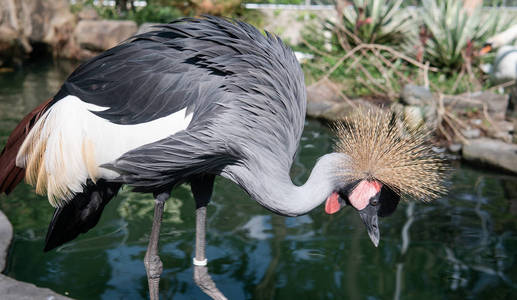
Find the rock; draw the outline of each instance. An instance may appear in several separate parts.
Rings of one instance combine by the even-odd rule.
[[[462,149],[462,145],[460,144],[450,144],[448,147],[448,149],[449,151],[454,153],[458,152]]]
[[[307,115],[310,117],[325,119],[331,121],[342,120],[347,117],[354,112],[357,108],[366,106],[375,107],[370,103],[361,99],[354,99],[356,100],[351,100],[354,104],[354,106],[349,103],[344,101],[339,103],[327,101],[308,101],[307,106]]]
[[[403,87],[401,94],[401,99],[405,104],[417,106],[432,105],[435,101],[433,94],[429,90],[429,89],[421,86],[411,85],[413,84],[408,84]]]
[[[472,119],[471,121],[470,119],[470,123],[472,123],[474,125],[481,126],[483,124],[483,120],[479,119]]]
[[[463,145],[462,155],[465,160],[479,162],[505,170],[510,172],[517,173],[517,145],[513,144],[505,143],[499,140],[484,138],[470,140],[469,143]]]
[[[52,19],[51,25],[54,30],[50,30],[44,38],[43,41],[45,43],[52,49],[52,53],[56,56],[70,58],[75,58],[66,55],[70,50],[66,48],[75,47],[75,44],[71,43],[73,40],[73,35],[75,27],[77,22],[75,16],[71,14],[66,14],[62,15],[59,15]]]
[[[515,130],[516,127],[517,129],[517,118],[516,118],[514,119],[513,120],[514,129],[513,131],[513,137],[512,139],[513,143],[517,143],[517,130]]]
[[[95,8],[91,7],[84,7],[78,14],[78,18],[81,20],[95,20],[99,19],[99,16]]]
[[[0,298],[3,300],[23,300],[42,299],[63,300],[70,299],[70,298],[62,296],[47,288],[40,288],[32,284],[19,281],[1,274],[0,275]],[[0,271],[4,270],[9,247],[12,239],[13,233],[12,225],[2,211],[0,211]]]
[[[342,102],[343,100],[338,93],[339,87],[335,86],[335,84],[331,82],[327,81],[323,81],[316,84],[313,84],[307,87],[307,97],[308,101],[315,102],[321,101],[332,102]]]
[[[9,277],[0,274],[0,291],[1,299],[6,300],[31,300],[35,299],[58,300],[69,300],[72,299],[58,294],[47,288],[40,288],[32,284],[27,283],[18,281]]]
[[[6,261],[10,244],[13,236],[13,229],[11,224],[5,215],[1,210],[0,213],[0,273],[4,270],[6,265]]]
[[[137,24],[132,21],[98,20],[81,20],[75,29],[74,35],[77,42],[81,48],[93,51],[97,51],[100,52],[112,48],[133,35],[137,32]]]
[[[481,136],[481,132],[480,129],[476,128],[469,128],[461,130],[462,135],[467,139],[475,139],[480,137]]]
[[[395,113],[400,114],[404,114],[404,112],[405,106],[397,102],[392,102],[392,103],[389,107],[389,109]]]
[[[312,85],[307,88],[307,115],[311,117],[332,120],[341,120],[346,117],[358,107],[363,106],[373,106],[370,103],[361,99],[350,100],[350,102],[343,100],[336,90],[337,88],[339,91],[339,87],[334,87],[332,82],[322,82],[315,85]]]
[[[514,123],[510,122],[504,120],[502,121],[495,121],[491,123],[490,124],[487,129],[487,135],[494,138],[499,139],[505,142],[511,143],[512,141],[512,134],[514,130]]]
[[[513,122],[509,122],[509,121],[504,120],[502,121],[497,121],[493,123],[494,127],[498,128],[498,130],[506,132],[513,132],[515,127],[513,126],[515,126]]]
[[[510,143],[512,142],[512,135],[507,132],[496,131],[488,136],[495,138],[496,139],[502,140],[503,142]]]
[[[34,44],[48,44],[50,51],[56,45],[60,46],[66,43],[65,40],[69,37],[62,33],[73,30],[75,26],[75,17],[70,11],[68,0],[55,0],[51,1],[43,0],[0,0],[0,61],[15,61],[32,53]],[[38,49],[47,49],[44,47],[38,47]]]
[[[417,128],[419,126],[424,123],[424,119],[423,112],[420,106],[416,106],[410,105],[404,107],[404,116],[408,122],[409,126],[413,128]]]
[[[159,28],[153,28],[153,26],[160,25],[160,23],[152,23],[149,22],[141,24],[137,32],[137,34],[141,34],[155,30],[159,30]]]
[[[504,94],[497,94],[487,91],[482,91],[484,92],[469,93],[453,96],[447,95],[443,97],[443,104],[458,112],[463,113],[473,109],[483,111],[485,105],[491,117],[498,120],[502,120],[505,118],[506,112],[508,106],[509,96]]]
[[[321,118],[329,120],[337,120],[342,119],[347,116],[352,112],[354,108],[352,106],[345,103],[339,103],[324,101],[308,101],[307,106],[307,115],[311,117],[317,118]]]
[[[433,103],[433,105],[420,106],[416,106],[412,105],[404,106],[403,113],[404,111],[404,116],[408,118],[408,120],[412,120],[412,126],[417,126],[425,123],[426,128],[432,131],[436,130],[437,124],[437,112],[436,107]]]

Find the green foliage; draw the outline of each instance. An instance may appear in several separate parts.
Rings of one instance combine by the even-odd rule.
[[[430,86],[433,91],[449,94],[477,91],[490,86],[487,76],[477,67],[481,62],[480,57],[476,55],[482,44],[491,36],[509,27],[513,21],[508,14],[504,14],[497,9],[478,8],[470,15],[464,10],[462,1],[442,0],[423,0],[423,7],[404,7],[403,1],[353,0],[338,11],[338,23],[329,23],[334,34],[330,39],[325,37],[318,28],[306,28],[304,38],[308,42],[297,50],[316,54],[314,59],[302,65],[308,84],[328,78],[343,88],[343,93],[350,97],[376,96],[393,100],[398,98],[401,88],[408,83]]]
[[[94,5],[92,0],[83,0],[71,5],[71,12],[78,13],[85,7],[90,7],[94,8],[102,19],[123,20],[132,20],[139,24],[147,22],[163,23],[167,23],[175,19],[185,16],[189,16],[205,14],[218,15],[230,17],[235,17],[252,24],[261,27],[263,26],[262,13],[257,10],[248,10],[242,7],[239,0],[187,0],[183,1],[179,0],[147,0],[147,6],[143,7],[137,7],[127,10],[122,10],[116,7],[98,5]]]
[[[494,9],[487,12],[478,7],[472,11],[471,15],[464,9],[462,1],[448,0],[423,0],[423,5],[418,14],[419,18],[425,27],[425,31],[422,36],[424,51],[424,60],[428,60],[432,65],[441,68],[448,73],[460,70],[466,64],[470,64],[474,58],[475,49],[485,42],[487,38],[507,28],[512,22],[509,18],[503,17],[498,10]]]
[[[146,22],[167,23],[182,16],[181,12],[177,9],[173,7],[167,6],[163,7],[161,6],[157,6],[150,4],[145,7],[137,10],[134,13],[130,12],[129,18],[133,20],[139,24]]]
[[[361,43],[373,43],[389,45],[398,45],[407,39],[409,33],[414,28],[412,20],[410,15],[404,11],[399,9],[403,0],[388,1],[384,0],[353,0],[350,5],[343,5],[338,11],[339,18],[342,24],[333,24],[337,29],[337,34],[344,38],[344,42],[353,47]]]
[[[78,13],[85,7],[91,7],[95,9],[101,19],[124,20],[132,20],[139,24],[147,22],[163,23],[167,23],[184,15],[182,13],[177,7],[170,5],[163,5],[158,1],[148,1],[147,6],[135,8],[127,11],[119,11],[116,7],[106,6],[97,6],[93,5],[93,0],[87,0],[81,2],[79,1],[75,4],[71,5],[71,11],[74,13]],[[178,3],[178,1],[168,1],[170,2]]]

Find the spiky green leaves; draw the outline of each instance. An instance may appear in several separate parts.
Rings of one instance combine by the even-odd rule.
[[[419,21],[421,20],[427,31],[424,48],[425,52],[425,60],[429,60],[432,66],[440,67],[444,72],[453,72],[457,71],[472,58],[474,46],[480,46],[491,36],[504,30],[514,23],[511,16],[503,13],[498,9],[483,9],[482,5],[478,6],[470,12],[464,8],[464,1],[448,0],[423,0],[422,7],[418,12]]]
[[[367,179],[376,179],[401,195],[425,201],[429,201],[438,197],[446,191],[443,184],[445,167],[444,160],[433,151],[428,141],[429,133],[421,127],[412,127],[410,121],[400,115],[378,109],[359,109],[352,116],[347,118],[341,123],[334,125],[338,141],[335,147],[337,152],[346,153],[351,160],[344,166],[340,175],[348,181]]]

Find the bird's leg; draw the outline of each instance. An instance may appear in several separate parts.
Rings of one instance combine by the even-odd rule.
[[[196,254],[194,260],[194,279],[196,283],[201,289],[205,293],[209,296],[214,299],[221,300],[225,300],[227,299],[217,288],[214,282],[208,273],[206,256],[205,255],[205,248],[206,242],[205,238],[206,226],[206,206],[203,206],[196,209]]]
[[[213,299],[222,300],[227,299],[218,289],[208,273],[206,256],[205,255],[205,249],[206,241],[205,237],[206,229],[206,208],[211,198],[215,176],[209,174],[205,174],[191,179],[191,186],[193,195],[196,202],[196,245],[195,256],[193,260],[194,266],[194,279],[196,283],[201,289],[205,293]]]
[[[165,202],[169,198],[169,193],[162,193],[155,196],[155,206],[153,223],[148,246],[144,260],[145,267],[147,272],[148,281],[150,297],[151,300],[159,300],[159,280],[163,269],[163,265],[158,254],[158,245],[160,228]]]

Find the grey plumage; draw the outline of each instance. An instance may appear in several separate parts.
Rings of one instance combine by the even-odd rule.
[[[197,97],[185,105],[194,114],[188,129],[157,142],[140,147],[125,154],[108,167],[122,174],[118,181],[131,185],[139,191],[166,190],[198,173],[219,173],[230,165],[248,165],[260,161],[262,170],[268,170],[268,166],[289,170],[302,132],[306,108],[306,97],[302,71],[292,51],[282,43],[278,37],[269,34],[263,35],[256,29],[248,24],[209,17],[202,19],[193,19],[162,26],[161,30],[138,36],[130,43],[142,41],[167,45],[175,57],[177,53],[189,53],[178,63],[188,65],[189,71],[177,84],[175,88],[181,90],[198,89]]]

